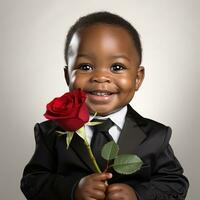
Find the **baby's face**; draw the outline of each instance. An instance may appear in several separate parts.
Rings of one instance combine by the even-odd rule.
[[[90,112],[92,113],[96,112],[100,115],[104,116],[116,111],[117,110],[130,102],[134,95],[135,91],[139,88],[144,76],[144,68],[139,66],[139,57],[130,35],[125,29],[116,26],[104,24],[98,24],[85,28],[78,33],[75,33],[70,44],[69,56],[68,57],[68,68],[65,72],[68,77],[69,85],[70,90],[80,88],[87,93],[87,104]]]

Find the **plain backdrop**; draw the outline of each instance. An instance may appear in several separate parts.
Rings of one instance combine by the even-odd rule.
[[[196,0],[126,0],[120,1],[110,0],[75,0],[71,1],[67,0],[54,1],[50,0],[0,0],[0,124],[0,200],[26,200],[20,190],[20,181],[24,167],[31,157],[34,151],[35,145],[33,133],[33,127],[35,123],[45,120],[43,116],[46,104],[53,98],[61,95],[68,90],[64,80],[63,69],[65,65],[63,55],[65,36],[70,26],[81,16],[96,11],[106,10],[119,14],[132,23],[140,33],[144,51],[143,61],[142,65],[146,67],[146,77],[141,89],[136,94],[131,104],[138,112],[144,116],[161,122],[172,127],[173,133],[171,144],[177,156],[185,170],[185,175],[191,180],[187,200],[199,200],[199,172],[200,158],[199,137],[200,112],[199,97],[200,93],[199,88],[200,84],[199,79],[199,35],[200,1]]]

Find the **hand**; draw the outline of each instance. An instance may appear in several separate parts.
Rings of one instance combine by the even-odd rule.
[[[104,200],[105,198],[105,194],[107,187],[106,181],[111,178],[112,178],[112,174],[110,173],[96,173],[82,178],[79,183],[75,191],[75,199],[78,200]]]
[[[137,200],[137,198],[134,190],[133,189],[133,188],[126,184],[122,184],[118,183],[116,184],[112,184],[107,187],[107,191],[106,200],[117,200],[121,199],[126,200]]]

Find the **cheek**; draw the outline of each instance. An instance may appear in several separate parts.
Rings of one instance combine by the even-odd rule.
[[[83,89],[85,87],[87,80],[87,78],[86,77],[79,74],[74,71],[72,74],[70,84],[70,90],[75,89],[79,89],[77,88]]]
[[[135,82],[129,77],[125,77],[127,78],[122,78],[117,81],[121,80],[120,81],[119,84],[120,82],[120,88],[121,88],[123,92],[129,92],[133,90],[134,92],[135,86]]]

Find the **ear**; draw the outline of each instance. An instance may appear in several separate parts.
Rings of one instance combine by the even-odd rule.
[[[68,66],[65,66],[64,69],[64,73],[66,82],[69,87],[69,77]]]
[[[137,91],[140,87],[144,79],[145,74],[145,70],[143,66],[139,66],[137,70],[137,74],[136,81],[135,91]]]

